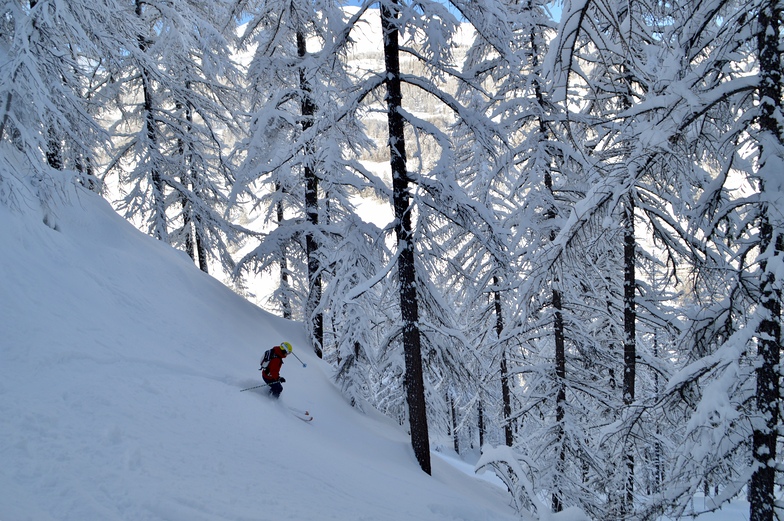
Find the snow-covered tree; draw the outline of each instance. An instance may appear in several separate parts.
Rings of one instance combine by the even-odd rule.
[[[51,192],[58,183],[51,182],[55,177],[72,176],[75,170],[81,184],[95,188],[97,184],[90,167],[98,151],[107,145],[108,135],[100,125],[97,115],[105,101],[102,94],[110,78],[106,67],[120,55],[122,38],[133,33],[132,27],[122,22],[122,3],[111,0],[94,2],[77,1],[64,3],[45,0],[7,0],[2,3],[2,17],[0,33],[0,51],[4,65],[0,74],[0,109],[0,137],[5,145],[16,146],[28,159],[30,180],[36,179],[37,188],[43,204],[52,196]],[[54,172],[67,169],[65,175]]]
[[[365,189],[384,186],[355,160],[351,154],[369,145],[356,121],[355,85],[350,82],[343,58],[349,42],[346,37],[346,15],[335,2],[240,2],[235,9],[236,15],[249,17],[240,34],[241,47],[252,53],[247,79],[249,111],[252,115],[250,137],[239,145],[244,158],[243,173],[234,193],[248,195],[261,210],[264,220],[271,222],[272,212],[277,213],[275,229],[241,262],[244,268],[265,271],[277,265],[290,291],[279,292],[279,300],[294,311],[293,316],[305,319],[315,350],[320,356],[325,348],[325,310],[341,308],[341,302],[326,302],[323,295],[330,292],[324,286],[329,275],[327,265],[337,244],[354,240],[339,233],[355,232],[356,240],[362,243],[363,231],[343,226],[343,217],[353,219],[351,196]],[[342,232],[334,234],[337,226]]]
[[[234,213],[238,208],[261,215],[252,232],[259,239],[234,271],[279,271],[275,301],[284,316],[305,322],[315,350],[336,367],[336,378],[354,406],[375,406],[411,429],[412,446],[422,469],[429,473],[430,436],[449,436],[456,451],[478,431],[485,453],[479,466],[496,468],[525,516],[536,519],[575,506],[596,519],[652,519],[662,515],[679,516],[699,489],[717,489],[716,507],[747,490],[753,521],[775,520],[781,421],[780,394],[782,222],[781,5],[779,0],[675,2],[566,1],[559,22],[549,19],[546,1],[370,0],[350,9],[330,0],[111,1],[5,0],[0,21],[0,108],[0,144],[8,161],[23,157],[44,206],[63,181],[99,187],[93,170],[105,166],[107,179],[125,195],[120,208],[155,236],[185,250],[204,271],[215,257],[228,269],[240,231]],[[384,67],[366,71],[348,63],[355,36],[368,22],[381,31]],[[390,184],[358,158],[372,146],[364,124],[376,112],[385,115],[386,143],[374,152],[389,162]],[[395,214],[389,225],[366,223],[355,205],[370,198]],[[475,38],[465,62],[453,55],[459,26],[470,26]],[[411,102],[418,98],[443,110],[440,121],[426,121]],[[10,204],[16,179],[0,178],[0,201]],[[242,80],[234,61],[237,52],[252,57]]]
[[[121,207],[128,217],[141,221],[152,235],[183,249],[206,271],[209,259],[218,259],[226,269],[232,269],[231,245],[239,239],[240,229],[227,218],[228,202],[227,195],[234,175],[227,157],[227,145],[238,131],[237,69],[232,61],[229,43],[223,32],[229,20],[229,3],[180,2],[176,4],[136,1],[133,10],[124,9],[137,33],[133,38],[122,42],[122,51],[118,59],[107,66],[111,75],[115,106],[118,113],[111,130],[115,146],[109,159],[106,175],[117,175],[120,189],[125,193]]]
[[[712,4],[709,11],[699,11],[700,29],[692,33],[692,46],[709,38],[714,44],[695,61],[704,72],[698,84],[703,90],[704,107],[699,114],[724,114],[726,125],[714,129],[715,138],[705,140],[699,150],[711,159],[712,175],[705,181],[697,209],[700,224],[693,225],[707,241],[701,251],[700,271],[721,269],[721,287],[701,276],[694,291],[708,302],[694,324],[701,346],[696,360],[670,382],[670,388],[692,398],[684,441],[685,451],[699,443],[707,449],[696,461],[680,460],[675,467],[684,501],[702,479],[715,481],[723,490],[717,505],[731,498],[748,486],[751,519],[776,519],[774,493],[777,432],[781,421],[778,410],[780,373],[777,369],[780,353],[780,299],[769,265],[780,263],[781,239],[779,210],[780,187],[770,174],[780,175],[782,134],[779,116],[782,99],[780,87],[781,61],[780,4],[763,2],[751,5]],[[721,16],[721,24],[705,24]]]

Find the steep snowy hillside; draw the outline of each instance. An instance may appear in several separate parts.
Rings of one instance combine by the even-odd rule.
[[[198,270],[185,255],[136,231],[96,195],[66,186],[55,189],[68,201],[43,210],[22,185],[0,178],[0,242],[4,246],[0,261],[0,521],[285,520],[514,520],[505,489],[457,470],[443,457],[435,456],[432,478],[418,470],[405,430],[383,418],[362,415],[347,404],[330,381],[330,369],[311,354],[300,326],[274,317],[253,306]],[[259,384],[258,359],[264,349],[285,339],[291,342],[307,367],[288,357],[281,373],[287,378],[282,402],[276,403],[259,391],[239,391]],[[292,415],[285,404],[310,409],[316,420],[307,424]]]

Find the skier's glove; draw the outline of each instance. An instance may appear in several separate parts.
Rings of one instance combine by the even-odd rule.
[[[286,382],[285,378],[281,377],[280,377],[278,381],[281,383],[285,383]]]

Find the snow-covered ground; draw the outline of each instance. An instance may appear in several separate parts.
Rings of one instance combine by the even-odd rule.
[[[445,457],[434,457],[432,478],[419,470],[404,429],[379,415],[364,415],[349,406],[330,380],[331,369],[311,353],[301,327],[261,311],[198,270],[184,254],[146,236],[118,217],[107,203],[94,194],[63,188],[69,202],[45,211],[16,187],[16,209],[0,204],[0,286],[0,521],[286,520],[515,520],[504,488],[460,470]],[[290,341],[307,368],[289,356],[281,372],[287,379],[281,404],[258,391],[239,391],[259,384],[258,360],[263,350],[283,340]],[[306,424],[289,413],[284,404],[310,409],[316,420]],[[8,183],[2,183],[0,195],[7,195]]]
[[[183,254],[143,234],[121,219],[99,196],[66,186],[57,188],[67,201],[44,210],[22,183],[0,176],[0,393],[0,521],[196,521],[365,520],[510,521],[516,519],[505,490],[489,475],[473,476],[473,466],[448,454],[434,453],[432,478],[419,470],[404,429],[378,414],[364,415],[349,406],[331,381],[331,369],[311,353],[300,325],[279,319],[253,306],[201,271]],[[290,356],[282,371],[287,380],[282,401],[274,402],[260,390],[240,391],[260,384],[257,364],[263,350],[283,340],[290,341],[307,368]],[[748,505],[741,501],[703,519],[723,521],[748,519]],[[316,419],[308,424],[293,416],[285,405],[309,409]],[[565,512],[551,519],[570,521],[578,518]],[[695,511],[705,507],[698,498]]]

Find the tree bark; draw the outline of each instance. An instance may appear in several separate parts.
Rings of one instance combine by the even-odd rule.
[[[47,131],[47,144],[46,157],[48,165],[55,170],[62,170],[64,166],[63,163],[63,159],[62,144],[55,131],[52,127],[49,127]]]
[[[305,204],[306,218],[310,227],[306,235],[306,248],[308,272],[309,291],[306,306],[306,320],[310,320],[311,335],[315,352],[320,359],[323,355],[324,330],[323,323],[323,313],[316,310],[321,303],[322,293],[322,284],[320,264],[317,254],[318,243],[315,237],[315,231],[319,223],[319,206],[318,193],[319,181],[314,167],[315,153],[313,142],[307,141],[304,152]],[[316,110],[311,94],[311,88],[304,67],[299,70],[299,81],[301,94],[300,105],[302,119],[301,128],[304,133],[313,126],[313,120]],[[296,35],[298,56],[301,60],[307,53],[305,35],[302,30],[298,30]]]
[[[485,430],[484,413],[481,398],[478,402],[478,419],[479,443],[480,449],[484,445],[485,435]]]
[[[505,439],[505,444],[510,447],[513,445],[513,431],[511,423],[511,396],[509,383],[508,366],[506,349],[502,350],[501,357],[500,375],[501,379],[503,408],[503,416]],[[500,290],[496,289],[494,292],[494,306],[496,317],[496,331],[498,338],[502,334],[504,327],[501,298]],[[499,281],[497,276],[493,276],[493,283],[498,289]]]
[[[758,366],[756,370],[756,406],[758,419],[755,423],[752,438],[752,453],[754,469],[749,486],[750,521],[775,521],[775,503],[776,467],[779,415],[780,392],[779,369],[781,345],[781,330],[780,319],[781,313],[780,294],[775,288],[775,274],[763,268],[761,304],[766,315],[758,326]],[[771,244],[773,227],[768,223],[766,215],[760,228],[764,247]],[[780,236],[776,248],[778,254],[782,251]]]
[[[761,305],[764,315],[758,327],[758,359],[756,373],[756,407],[759,420],[755,422],[752,438],[752,454],[754,469],[749,486],[750,521],[772,521],[776,518],[775,497],[780,394],[781,310],[781,293],[776,288],[776,267],[769,269],[770,262],[766,259],[761,265]],[[779,49],[781,8],[777,1],[771,0],[760,10],[757,40],[759,57],[759,84],[760,114],[759,122],[762,141],[780,149],[783,143],[782,132],[777,120],[781,110],[782,87],[781,54]],[[768,204],[763,204],[760,227],[760,251],[769,257],[779,256],[784,249],[780,232],[770,221]],[[765,183],[764,175],[759,187],[764,199]],[[760,168],[764,172],[766,167],[763,153]],[[773,151],[763,150],[769,155]]]
[[[280,271],[280,287],[282,288],[281,303],[283,318],[287,319],[291,319],[292,315],[290,299],[290,291],[288,263],[284,246],[280,253],[279,267]],[[276,204],[276,215],[278,226],[284,220],[284,212],[282,199],[284,191],[280,184],[276,182],[276,192],[278,192],[278,200]]]
[[[168,233],[166,223],[165,190],[164,182],[158,169],[154,163],[155,149],[157,142],[156,122],[153,112],[153,97],[151,84],[148,71],[144,68],[140,71],[143,93],[143,106],[145,122],[145,129],[148,142],[148,151],[151,161],[151,167],[150,174],[152,182],[154,205],[154,235],[157,239],[168,242]],[[138,35],[139,50],[146,52],[148,43],[144,35]],[[143,0],[136,0],[135,14],[141,18],[144,4]]]
[[[559,450],[556,462],[556,476],[562,476],[565,471],[565,461],[566,457],[565,450],[566,441],[564,428],[566,399],[566,362],[564,325],[562,311],[562,295],[560,289],[554,288],[552,292],[552,303],[554,310],[555,363],[557,392],[556,397],[556,418]],[[561,512],[564,507],[562,492],[558,486],[556,477],[556,484],[552,494],[552,508],[554,512]]]
[[[181,163],[181,171],[180,180],[183,190],[180,194],[180,200],[183,224],[182,228],[184,236],[184,247],[185,251],[194,262],[198,262],[197,253],[195,247],[192,205],[188,197],[187,192],[193,191],[192,166],[192,155],[189,148],[186,154],[186,146],[183,138],[179,136],[178,141],[178,153]],[[186,134],[191,131],[191,112],[189,107],[178,101],[175,105],[177,112],[183,111],[184,120],[188,122],[185,129]],[[188,88],[187,81],[186,88]]]
[[[405,383],[409,415],[411,441],[415,455],[423,471],[431,475],[431,467],[421,351],[416,272],[415,266],[414,239],[412,231],[410,182],[407,170],[404,130],[404,119],[401,113],[402,97],[399,60],[398,21],[398,0],[391,0],[386,4],[382,4],[381,12],[387,93],[386,97],[388,122],[390,158],[393,184],[393,203],[395,215],[395,231],[399,250],[398,271],[405,366]]]
[[[453,396],[449,393],[448,398],[450,407],[451,419],[451,432],[453,440],[453,446],[455,453],[460,454],[459,445],[459,437],[457,431],[457,416],[455,404]]]
[[[558,477],[564,475],[566,464],[566,442],[564,425],[566,401],[566,369],[565,330],[562,309],[562,293],[559,287],[559,281],[556,277],[552,284],[552,290],[551,301],[554,312],[553,319],[553,329],[555,348],[556,396],[556,422],[558,449],[555,474],[556,478],[552,495],[552,510],[557,513],[564,509],[563,494],[559,486]],[[547,189],[554,196],[553,180],[550,172],[546,172],[544,181]],[[557,216],[556,207],[551,207],[545,214],[545,218],[552,219]],[[550,233],[550,241],[555,240],[557,232],[553,229]],[[540,132],[545,132],[544,124],[540,119]]]
[[[624,323],[624,365],[623,388],[623,402],[626,407],[632,406],[635,399],[636,371],[636,242],[634,220],[634,203],[631,193],[626,197],[624,215],[624,251],[623,255],[624,269],[623,303]],[[624,446],[627,475],[623,505],[623,513],[630,513],[633,509],[634,476],[635,464],[631,442],[627,440]]]

